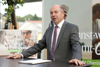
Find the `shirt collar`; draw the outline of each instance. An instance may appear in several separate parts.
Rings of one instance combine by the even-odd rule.
[[[61,28],[64,22],[64,18],[57,26],[60,28]],[[56,26],[54,23],[54,28]]]

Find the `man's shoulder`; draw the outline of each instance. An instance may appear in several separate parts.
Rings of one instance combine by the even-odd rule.
[[[52,25],[48,27],[47,30],[49,30],[53,28],[53,25]]]
[[[79,27],[77,25],[66,21],[65,22],[68,27]]]

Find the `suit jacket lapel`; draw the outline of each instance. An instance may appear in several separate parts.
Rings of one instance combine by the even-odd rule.
[[[66,26],[67,22],[65,20],[60,31],[57,42],[55,50],[55,52],[57,48],[61,39],[66,28]]]
[[[50,29],[49,34],[49,49],[51,52],[51,41],[53,29],[53,25]]]

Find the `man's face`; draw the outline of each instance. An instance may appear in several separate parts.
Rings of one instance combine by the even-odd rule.
[[[56,24],[60,23],[64,18],[64,13],[65,12],[61,11],[61,9],[59,5],[56,5],[52,7],[51,6],[50,13],[52,21]]]
[[[31,33],[29,31],[25,30],[24,29],[21,33],[22,37],[22,39],[29,39],[31,37]]]

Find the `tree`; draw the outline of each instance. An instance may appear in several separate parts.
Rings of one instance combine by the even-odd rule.
[[[33,16],[30,14],[26,15],[24,18],[28,19],[29,18],[31,20],[33,20]]]
[[[43,20],[35,14],[33,17],[33,20]]]
[[[18,22],[24,22],[25,21],[24,17],[16,16],[17,23]]]
[[[17,16],[16,17],[17,21],[20,22],[25,22],[25,19],[28,20],[30,19],[31,21],[38,20],[42,20],[42,18],[37,16],[36,13],[34,16],[30,14],[27,15],[23,17]]]

